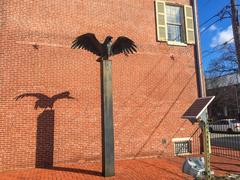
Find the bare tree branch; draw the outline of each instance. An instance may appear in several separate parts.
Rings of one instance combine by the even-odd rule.
[[[228,44],[223,47],[225,48],[221,48],[222,53],[217,57],[214,59],[212,59],[208,67],[208,69],[209,70],[205,71],[206,75],[208,78],[212,77],[216,77],[228,74],[230,74],[238,72],[238,62],[236,57],[235,50],[234,46],[232,44]]]

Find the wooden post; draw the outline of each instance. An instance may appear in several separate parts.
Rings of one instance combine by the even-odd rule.
[[[102,131],[102,170],[103,176],[108,177],[113,176],[115,175],[114,158],[114,133],[113,122],[113,118],[112,87],[112,62],[109,60],[102,60],[101,63],[101,111]]]

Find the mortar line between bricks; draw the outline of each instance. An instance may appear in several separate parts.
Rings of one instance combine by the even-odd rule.
[[[67,46],[69,45],[54,44],[50,43],[39,42],[31,41],[16,41],[17,44],[28,45],[33,45],[44,46],[51,47],[62,48],[66,48],[71,49],[71,45]],[[159,56],[159,52],[151,53],[153,52],[144,52],[138,51],[136,55],[146,55]],[[169,54],[168,50],[167,52],[161,52],[162,54],[169,55]]]

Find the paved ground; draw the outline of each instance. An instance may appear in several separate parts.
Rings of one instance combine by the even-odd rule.
[[[214,172],[216,176],[223,176],[229,174],[240,174],[240,159],[235,159],[224,157],[212,155],[211,158],[211,167]],[[179,163],[177,164],[181,164],[181,162],[183,162],[185,158],[184,157],[180,158],[175,158],[171,160]]]
[[[212,156],[211,161],[211,166],[214,170],[216,175],[234,174],[240,174],[240,159],[237,160],[237,159],[226,158],[218,156]]]
[[[181,165],[177,162],[172,162],[167,159],[144,159],[140,160],[136,160],[116,161],[116,176],[112,178],[107,178],[110,180],[114,179],[119,180],[150,180],[171,179],[175,180],[186,179],[192,179],[190,176],[184,175],[181,171]],[[92,163],[90,164],[86,164],[82,165],[76,164],[70,164],[56,167],[52,170],[46,169],[33,169],[14,171],[12,172],[0,173],[0,179],[7,179],[11,180],[16,179],[57,179],[55,180],[82,179],[97,179],[95,180],[105,179],[101,175],[101,167],[99,163]]]
[[[185,158],[166,158],[153,159],[148,159],[117,161],[116,164],[116,176],[111,178],[106,179],[113,180],[159,180],[163,179],[173,180],[192,179],[191,177],[182,173],[181,170],[182,164]],[[30,169],[22,170],[0,173],[0,179],[3,180],[25,179],[38,180],[38,179],[65,180],[77,179],[96,180],[104,179],[101,175],[101,168],[100,163],[90,163],[88,164],[70,164],[60,165],[51,169]],[[222,175],[228,173],[236,173],[240,174],[240,161],[225,159],[226,158],[212,157],[212,165],[216,171],[217,174]]]

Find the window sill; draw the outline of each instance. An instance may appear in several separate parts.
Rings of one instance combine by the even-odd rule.
[[[174,156],[185,156],[192,155],[192,153],[191,152],[187,153],[176,154],[174,151]]]
[[[182,46],[186,47],[187,45],[187,44],[179,42],[173,41],[167,41],[168,46],[169,45],[176,46]]]
[[[192,138],[190,137],[186,137],[182,138],[172,138],[172,142],[180,142],[185,141],[183,142],[188,141],[192,141]]]

